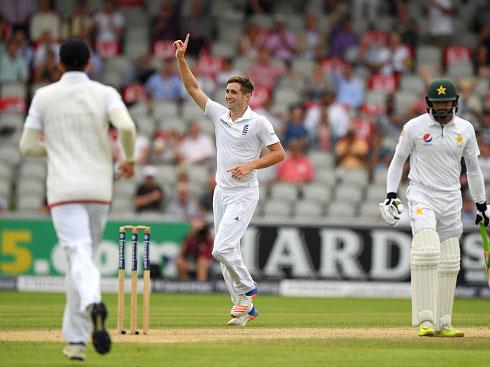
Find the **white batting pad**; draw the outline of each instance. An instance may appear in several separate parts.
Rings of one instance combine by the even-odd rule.
[[[412,302],[412,323],[415,327],[424,321],[436,322],[436,298],[437,276],[437,271],[440,255],[440,244],[439,237],[436,231],[431,229],[425,229],[416,233],[413,237],[411,251],[411,280]]]
[[[460,248],[458,238],[449,238],[441,243],[441,249],[440,260],[437,272],[437,323],[436,327],[439,329],[446,325],[451,325],[451,319],[456,283],[458,273],[460,269]]]

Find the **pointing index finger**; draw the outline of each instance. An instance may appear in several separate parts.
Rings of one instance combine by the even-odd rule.
[[[184,47],[187,47],[189,41],[190,35],[191,34],[187,33],[184,43]]]

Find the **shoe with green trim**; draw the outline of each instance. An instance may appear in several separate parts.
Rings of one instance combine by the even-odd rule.
[[[454,328],[451,326],[446,326],[441,329],[442,330],[437,331],[436,335],[442,337],[464,337],[464,331],[459,330]]]
[[[418,336],[427,336],[431,337],[436,335],[436,330],[435,332],[434,325],[430,322],[424,322],[419,325],[418,332],[417,331]]]

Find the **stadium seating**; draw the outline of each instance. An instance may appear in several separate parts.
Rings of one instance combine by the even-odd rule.
[[[382,75],[362,66],[356,68],[356,74],[365,84],[364,110],[348,110],[352,122],[368,117],[371,126],[377,126],[377,115],[383,112],[387,95],[393,94],[398,112],[404,114],[424,94],[427,81],[417,74],[419,67],[426,66],[432,77],[443,75],[456,79],[469,78],[475,79],[474,92],[483,99],[490,87],[489,78],[480,78],[473,62],[479,36],[470,29],[473,14],[478,2],[464,2],[467,12],[460,12],[454,19],[455,32],[450,46],[442,49],[430,40],[428,19],[425,4],[415,1],[407,3],[417,24],[418,38],[413,50],[415,61],[414,69],[402,75]],[[334,149],[328,152],[319,150],[313,142],[307,154],[315,170],[315,181],[302,185],[293,185],[280,182],[261,182],[261,199],[256,215],[275,218],[351,217],[356,216],[379,220],[377,204],[385,197],[387,168],[378,166],[372,171],[339,169]],[[46,83],[31,83],[26,86],[21,84],[1,85],[0,90],[1,101],[0,106],[0,197],[21,211],[38,210],[44,197],[46,171],[45,160],[23,159],[18,150],[18,141],[29,103],[35,91]],[[298,36],[304,29],[304,18],[297,1],[274,1],[274,14],[255,14],[247,18],[245,12],[246,0],[212,0],[209,11],[213,22],[213,37],[204,51],[210,63],[223,57],[232,59],[232,69],[245,74],[257,60],[236,55],[236,46],[247,23],[252,20],[266,36],[273,25],[276,13],[286,15],[287,27]],[[150,139],[150,150],[155,132],[172,130],[185,135],[190,120],[197,120],[204,134],[214,137],[214,125],[206,119],[198,106],[188,97],[182,103],[173,101],[149,101],[143,86],[139,85],[143,95],[132,93],[135,101],[128,101],[130,114],[138,125],[138,133]],[[104,59],[98,79],[123,91],[131,88],[123,85],[125,77],[139,55],[151,49],[149,17],[160,9],[162,1],[144,0],[145,7],[123,6],[118,9],[124,16],[126,23],[121,53]],[[318,100],[308,101],[306,90],[317,61],[297,56],[287,63],[273,59],[293,72],[279,78],[274,89],[262,95],[258,87],[255,93],[261,95],[258,105],[264,105],[268,97],[272,97],[271,112],[284,123],[291,104],[302,102],[308,107],[318,104]],[[360,19],[353,24],[355,31],[365,31],[370,41],[384,44],[398,19],[388,13],[386,4],[382,4],[375,25],[368,25],[366,19]],[[117,180],[114,187],[114,201],[111,211],[122,215],[133,211],[133,195],[141,178],[141,167],[137,167],[137,176],[131,181]],[[167,159],[163,165],[158,158],[150,155],[150,163],[157,165],[159,183],[170,196],[178,180],[175,162]],[[210,168],[206,165],[194,165],[187,170],[191,192],[198,194],[205,190]],[[347,60],[326,57],[318,64],[323,66],[328,80],[333,69],[340,70]],[[55,0],[54,6],[64,19],[71,14],[75,0]],[[103,0],[87,0],[87,8],[92,14],[102,7]],[[223,86],[218,86],[211,97],[219,103],[224,103]],[[164,40],[165,52],[173,56],[172,40]],[[161,67],[162,55],[153,55],[152,64],[155,68]],[[399,192],[400,198],[405,199],[406,183],[402,183]],[[322,20],[319,28],[325,32],[332,25]],[[200,64],[203,60],[196,58],[188,61]],[[209,71],[213,75],[218,69]]]

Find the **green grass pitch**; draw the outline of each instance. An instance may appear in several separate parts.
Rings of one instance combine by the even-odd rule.
[[[446,366],[490,366],[490,331],[481,336],[473,336],[469,333],[462,339],[429,338],[409,337],[374,338],[366,335],[356,336],[349,332],[354,329],[367,329],[404,328],[411,333],[410,320],[410,304],[408,300],[379,299],[362,299],[294,298],[260,295],[255,302],[261,316],[245,327],[247,332],[259,332],[269,329],[284,331],[294,328],[316,328],[325,329],[338,328],[347,331],[334,338],[311,337],[271,339],[235,340],[232,334],[240,335],[242,328],[232,329],[225,326],[230,305],[229,297],[225,295],[199,295],[153,294],[151,301],[151,330],[215,329],[217,334],[225,330],[229,337],[225,340],[182,341],[169,343],[127,343],[118,339],[109,355],[99,356],[89,345],[86,362],[67,361],[61,353],[63,342],[37,340],[26,342],[4,340],[4,336],[13,331],[48,331],[59,330],[64,303],[64,294],[0,292],[0,366],[71,366],[75,365],[94,366],[255,366],[363,366]],[[461,328],[484,330],[490,329],[490,301],[459,299],[455,302],[454,325]],[[116,295],[106,295],[105,299],[110,311],[108,325],[111,330],[115,328]],[[126,306],[129,312],[129,302]]]

